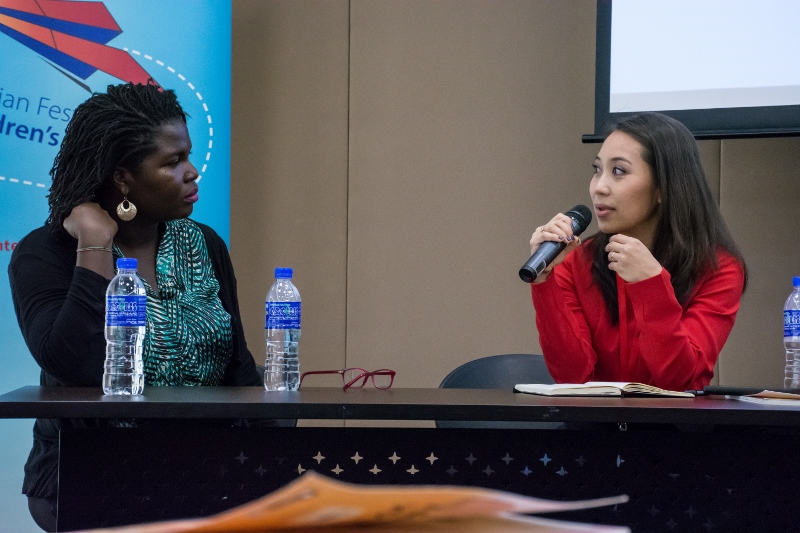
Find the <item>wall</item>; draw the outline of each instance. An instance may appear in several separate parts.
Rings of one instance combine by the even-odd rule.
[[[349,34],[348,1],[262,2],[258,0],[233,2],[233,57],[232,154],[232,220],[231,249],[239,283],[240,305],[249,345],[259,364],[264,364],[264,300],[276,267],[289,266],[295,268],[295,281],[303,299],[302,365],[304,369],[345,368],[347,257]]]
[[[720,200],[723,213],[748,262],[750,278],[736,325],[720,358],[720,379],[725,384],[783,386],[783,369],[785,361],[780,324],[783,305],[792,288],[792,276],[800,275],[800,222],[796,216],[800,199],[800,137],[789,138],[722,141],[720,153]]]
[[[530,232],[557,212],[588,201],[589,166],[600,145],[582,145],[579,138],[593,129],[595,0],[533,1],[280,1],[238,0],[234,3],[232,252],[248,338],[258,361],[263,355],[263,300],[275,266],[294,266],[305,310],[301,355],[304,370],[353,366],[396,369],[398,387],[434,387],[456,365],[491,353],[540,352],[528,287],[515,274],[527,257]],[[778,386],[782,383],[781,306],[800,267],[791,211],[799,199],[800,138],[704,142],[700,145],[713,189],[733,233],[748,258],[752,278],[736,326],[717,367],[720,383]]]

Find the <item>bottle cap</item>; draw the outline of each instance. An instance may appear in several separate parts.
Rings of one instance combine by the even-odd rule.
[[[293,268],[275,268],[275,278],[279,279],[284,278],[292,279],[293,274]]]
[[[793,287],[797,287],[800,286],[800,276],[794,276],[792,282],[793,280]]]
[[[137,269],[138,265],[138,260],[135,258],[118,258],[117,261],[117,269]]]

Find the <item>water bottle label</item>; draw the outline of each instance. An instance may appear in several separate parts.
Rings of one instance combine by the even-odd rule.
[[[266,314],[265,329],[300,329],[301,325],[301,302],[265,302]]]
[[[784,310],[784,337],[800,337],[800,310]]]
[[[129,295],[127,296],[107,296],[106,311],[106,326],[146,326],[146,296],[142,295]]]

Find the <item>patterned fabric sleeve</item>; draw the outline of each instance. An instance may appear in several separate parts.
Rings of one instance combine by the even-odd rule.
[[[237,292],[237,285],[230,257],[225,243],[214,230],[203,224],[197,223],[205,237],[209,253],[216,277],[220,285],[219,297],[224,307],[231,314],[233,341],[233,355],[227,367],[223,378],[222,385],[242,385],[263,386],[262,378],[257,371],[253,357],[249,350],[246,342],[241,320]]]

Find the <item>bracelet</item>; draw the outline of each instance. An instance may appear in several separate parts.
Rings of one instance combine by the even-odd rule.
[[[112,249],[108,247],[98,246],[89,246],[87,247],[79,248],[75,251],[79,252],[92,251],[97,251],[112,252]]]

